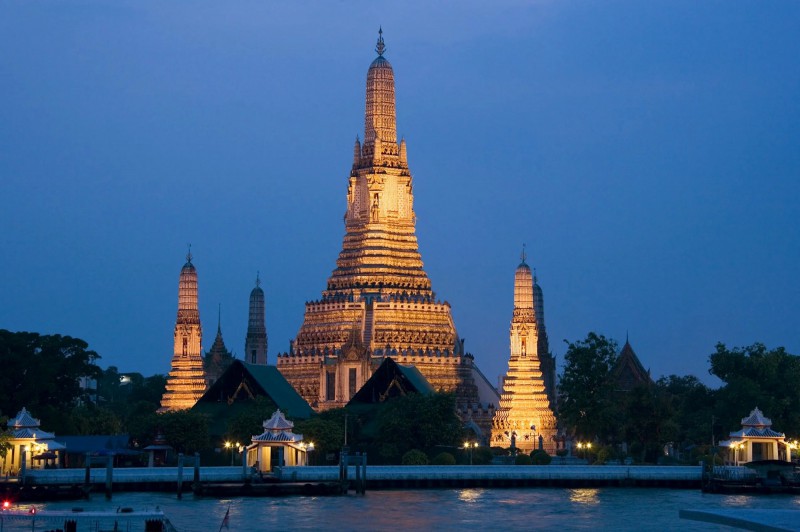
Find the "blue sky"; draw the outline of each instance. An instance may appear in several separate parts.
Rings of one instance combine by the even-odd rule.
[[[0,2],[0,327],[83,337],[102,356],[101,365],[150,374],[169,371],[179,272],[190,241],[199,275],[205,349],[212,345],[220,303],[224,339],[235,354],[243,351],[249,293],[259,270],[266,293],[270,361],[287,348],[302,322],[304,302],[320,296],[342,243],[346,187],[355,135],[363,135],[364,84],[379,25],[383,26],[388,58],[395,70],[399,133],[407,140],[421,253],[438,298],[451,302],[457,330],[491,381],[506,370],[514,275],[523,241],[544,291],[547,326],[553,351],[562,360],[565,344],[594,330],[624,342],[625,334],[652,375],[695,374],[710,384],[707,360],[718,340],[734,347],[760,341],[799,353],[800,264],[800,2],[592,1],[404,2],[170,2],[140,1]]]

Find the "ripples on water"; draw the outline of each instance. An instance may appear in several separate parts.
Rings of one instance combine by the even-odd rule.
[[[800,509],[800,497],[779,495],[765,496],[703,494],[695,490],[602,488],[598,489],[471,489],[454,490],[372,491],[365,496],[210,499],[196,499],[189,495],[178,501],[174,494],[146,493],[118,493],[110,503],[97,495],[90,501],[36,505],[40,508],[65,509],[80,506],[86,509],[105,509],[126,506],[138,509],[160,507],[180,532],[205,532],[218,530],[226,511],[230,505],[230,531],[335,529],[340,530],[454,530],[458,529],[527,530],[537,529],[620,530],[730,530],[729,528],[679,519],[679,509],[754,508]]]

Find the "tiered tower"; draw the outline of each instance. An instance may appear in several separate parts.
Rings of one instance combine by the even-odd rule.
[[[234,358],[233,354],[228,351],[224,343],[221,327],[221,304],[218,313],[218,327],[215,339],[210,350],[203,356],[203,365],[206,377],[207,387],[213,385],[230,365]]]
[[[555,405],[556,401],[556,364],[555,357],[550,353],[548,336],[546,331],[544,309],[544,301],[543,292],[540,285],[539,285],[535,269],[533,271],[533,288],[534,308],[536,320],[538,337],[537,350],[540,362],[546,392],[551,405]]]
[[[256,285],[251,292],[249,303],[249,317],[245,348],[245,362],[263,365],[267,365],[267,352],[268,342],[265,321],[265,299],[264,292],[260,285],[261,284],[259,275],[257,273]]]
[[[364,142],[355,141],[353,163],[348,183],[344,241],[338,260],[320,300],[306,303],[304,321],[288,353],[278,357],[277,366],[286,378],[315,409],[322,409],[344,405],[366,381],[387,355],[400,364],[415,364],[435,389],[455,392],[460,402],[475,406],[480,403],[473,375],[472,355],[465,355],[452,318],[449,303],[437,300],[423,267],[416,236],[412,178],[408,164],[405,140],[397,141],[393,68],[384,56],[385,46],[381,30],[376,48],[377,55],[367,72]]]
[[[556,420],[549,401],[538,353],[539,337],[534,300],[533,278],[523,250],[521,265],[516,269],[514,289],[514,307],[510,330],[510,350],[509,369],[504,379],[500,405],[494,416],[491,441],[493,446],[510,447],[513,441],[516,448],[527,453],[541,447],[550,454],[555,454]]]
[[[200,322],[198,306],[198,285],[196,268],[192,263],[192,256],[190,251],[187,255],[187,261],[181,269],[179,280],[179,303],[174,335],[174,351],[171,368],[167,379],[166,390],[162,398],[160,412],[191,408],[205,391],[206,383],[201,354],[202,329]]]

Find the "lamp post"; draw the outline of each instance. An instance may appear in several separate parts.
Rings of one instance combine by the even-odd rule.
[[[309,458],[310,458],[309,454],[316,449],[313,442],[309,441],[304,445],[305,455],[305,461],[304,465],[307,466],[309,465]]]
[[[469,453],[470,465],[473,465],[473,449],[478,447],[478,443],[477,442],[473,442],[465,441],[464,444],[464,448],[469,450]]]
[[[235,442],[226,441],[224,444],[225,448],[230,450],[231,454],[231,466],[235,465],[234,464],[234,458],[235,450],[237,450],[238,449],[241,453],[241,446],[238,442],[234,443]]]

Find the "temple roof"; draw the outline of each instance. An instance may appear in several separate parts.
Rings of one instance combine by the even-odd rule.
[[[312,409],[286,380],[275,366],[249,364],[235,359],[224,373],[218,379],[204,394],[192,410],[205,411],[208,406],[222,402],[227,407],[239,401],[260,395],[270,398],[281,411],[294,418],[308,418],[312,413]]]
[[[772,424],[771,419],[765,417],[757,406],[747,417],[741,419],[741,423],[743,427],[770,427]]]
[[[272,431],[279,431],[290,430],[294,427],[294,423],[286,419],[283,413],[279,409],[274,412],[272,416],[269,420],[265,420],[262,425],[264,429]]]
[[[617,385],[617,388],[623,391],[628,391],[638,385],[653,383],[649,371],[645,370],[639,359],[633,350],[627,339],[619,356],[612,373],[613,378]]]
[[[386,357],[383,362],[355,395],[348,404],[357,403],[379,403],[392,398],[413,393],[431,394],[436,391],[416,367],[399,365],[390,357]]]
[[[9,420],[7,423],[8,429],[31,428],[35,428],[40,426],[40,421],[32,416],[24,406],[18,413],[15,418]]]

